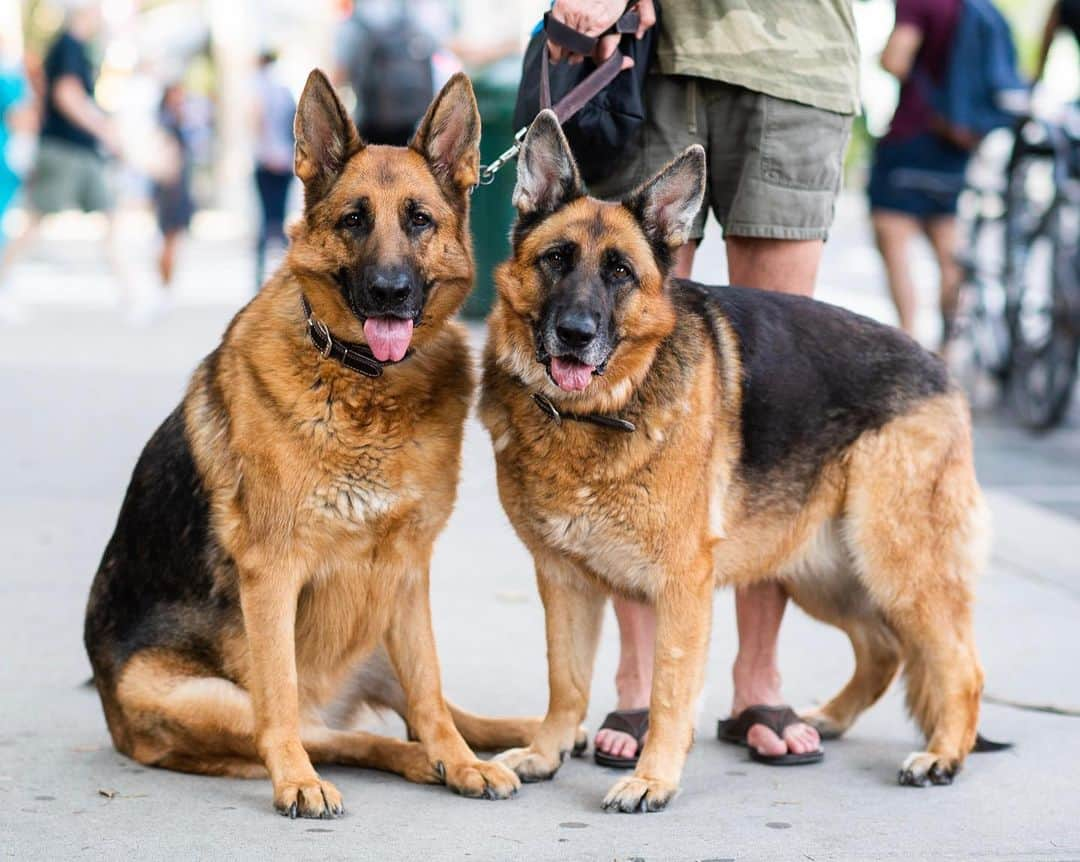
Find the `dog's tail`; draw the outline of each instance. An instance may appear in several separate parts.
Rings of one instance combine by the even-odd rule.
[[[996,752],[1009,749],[1013,747],[1013,743],[1009,742],[999,742],[987,739],[978,732],[976,738],[972,751],[974,753],[979,753]]]

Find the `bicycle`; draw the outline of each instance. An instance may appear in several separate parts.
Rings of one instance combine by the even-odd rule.
[[[965,238],[958,260],[963,272],[950,361],[976,406],[980,406],[982,381],[988,379],[1012,408],[1020,423],[1032,430],[1046,430],[1060,423],[1067,411],[1076,385],[1080,344],[1080,142],[1075,119],[1061,125],[1030,117],[1019,120],[1009,141],[1005,132],[990,136],[979,150],[961,198],[959,211]]]
[[[1080,351],[1080,137],[1070,121],[1061,125],[1031,118],[1020,127],[1010,169],[1012,195],[1008,203],[1011,225],[1006,252],[1009,304],[1007,311],[1011,346],[1007,393],[1020,423],[1033,430],[1046,430],[1059,424],[1066,414],[1076,386]]]

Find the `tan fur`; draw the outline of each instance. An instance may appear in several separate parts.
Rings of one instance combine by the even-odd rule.
[[[498,273],[499,296],[490,318],[480,413],[494,441],[501,499],[518,534],[533,553],[547,620],[552,705],[533,743],[501,757],[524,778],[551,777],[586,711],[600,608],[605,594],[616,593],[654,603],[658,614],[657,650],[650,710],[650,732],[634,774],[614,785],[604,804],[624,810],[659,810],[674,796],[692,738],[692,705],[702,685],[714,588],[778,579],[806,611],[845,630],[852,640],[858,665],[848,686],[810,718],[829,736],[841,733],[886,690],[902,661],[906,665],[910,707],[929,744],[905,763],[917,779],[958,768],[974,743],[982,678],[971,629],[972,578],[981,566],[987,533],[982,500],[974,475],[967,405],[958,393],[928,397],[875,431],[868,431],[818,471],[808,493],[782,483],[748,484],[737,468],[742,450],[741,372],[737,337],[724,318],[718,321],[716,346],[699,318],[677,320],[651,250],[627,208],[582,197],[537,224]],[[580,393],[559,390],[536,360],[532,333],[544,298],[534,259],[539,248],[569,239],[585,262],[615,244],[640,275],[640,287],[615,311],[618,345],[605,372]],[[555,423],[531,401],[534,391],[544,393],[560,410],[624,415],[638,426],[626,435],[577,422]],[[656,370],[658,345],[674,330],[684,363]],[[664,399],[649,395],[648,386],[663,387]]]
[[[452,510],[458,481],[463,428],[475,380],[462,329],[447,320],[462,303],[474,277],[466,210],[443,185],[438,164],[427,164],[423,144],[451,125],[435,103],[412,149],[361,146],[353,131],[340,154],[345,161],[324,196],[310,201],[283,268],[232,322],[219,349],[195,371],[183,407],[187,438],[211,509],[215,593],[239,607],[214,644],[221,666],[213,669],[169,649],[142,649],[125,662],[114,682],[98,680],[116,747],[142,762],[185,771],[231,775],[270,774],[279,811],[326,817],[342,810],[339,791],[318,776],[312,763],[331,762],[395,771],[416,782],[443,782],[466,796],[507,797],[519,788],[518,778],[502,765],[478,760],[467,745],[520,745],[534,733],[536,720],[491,720],[450,708],[443,698],[429,607],[429,567],[433,543]],[[357,253],[337,227],[342,212],[357,198],[369,199],[376,233],[370,246],[413,256],[432,286],[409,358],[374,381],[321,356],[308,339],[300,292],[338,339],[363,341],[363,329],[346,305],[332,275]],[[398,709],[418,743],[329,728],[322,714],[341,697],[345,714],[354,715],[360,702]],[[439,226],[411,246],[403,236],[398,214],[405,199],[422,202]],[[340,108],[326,83],[313,77],[300,110],[323,98],[309,113],[332,124]],[[470,151],[459,165],[447,167],[447,181],[462,197],[475,179],[476,154]],[[476,109],[468,82],[458,77],[446,89],[457,113]],[[320,170],[302,139],[296,163],[311,195]]]

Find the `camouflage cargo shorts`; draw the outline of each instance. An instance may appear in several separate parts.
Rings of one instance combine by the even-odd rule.
[[[826,240],[841,182],[843,160],[853,117],[773,97],[726,83],[703,78],[655,74],[648,77],[646,93],[647,119],[610,177],[590,185],[590,192],[600,198],[620,199],[658,171],[690,145],[697,142],[705,148],[708,166],[708,185],[705,200],[696,220],[690,237],[701,239],[710,206],[727,236],[801,240]]]

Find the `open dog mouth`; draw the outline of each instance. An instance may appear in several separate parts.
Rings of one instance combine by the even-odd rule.
[[[410,318],[402,318],[387,316],[375,316],[364,319],[363,328],[366,340],[375,358],[382,362],[397,362],[403,359],[408,351],[412,338],[414,327],[414,320]]]
[[[548,366],[549,375],[561,389],[571,392],[577,392],[585,390],[590,383],[594,373],[599,373],[597,367],[580,361],[572,357],[567,356],[563,357],[552,357]]]

